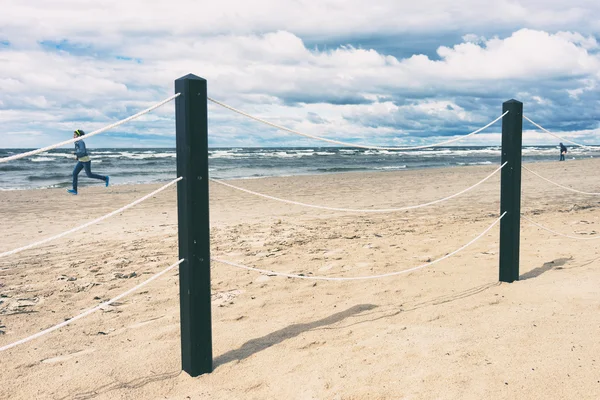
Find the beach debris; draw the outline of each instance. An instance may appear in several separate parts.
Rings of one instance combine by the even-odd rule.
[[[118,260],[113,264],[117,267],[123,267],[127,266],[132,263],[132,260],[130,260],[126,258],[123,258]]]
[[[591,205],[583,205],[573,204],[569,210],[567,212],[577,211],[591,209],[595,208],[595,206]]]
[[[589,232],[581,231],[575,231],[576,234],[583,235],[594,235],[598,233],[594,230],[593,230]]]
[[[211,299],[214,304],[220,307],[224,307],[227,304],[233,304],[232,300],[244,292],[240,291],[242,290],[235,289],[233,290],[226,291],[214,293],[211,295]]]
[[[119,273],[115,273],[115,278],[122,279],[129,279],[138,276],[136,272],[132,272],[128,274]]]

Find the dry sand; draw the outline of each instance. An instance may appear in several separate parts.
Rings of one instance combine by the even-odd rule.
[[[498,227],[455,256],[424,269],[384,279],[346,282],[311,281],[269,276],[212,262],[214,372],[194,378],[180,371],[178,277],[176,269],[115,304],[55,332],[1,353],[0,394],[1,399],[584,399],[600,399],[600,240],[574,240],[554,235],[523,221],[521,229],[521,280],[512,284],[498,283]],[[433,207],[386,214],[357,214],[314,210],[273,202],[211,183],[211,256],[279,272],[351,277],[400,271],[441,257],[473,239],[499,216],[499,174],[471,192]],[[0,347],[50,327],[123,292],[177,261],[176,192],[173,187],[136,207],[95,226],[44,246],[0,259]],[[407,206],[446,197],[476,183],[497,167],[485,166],[381,173],[357,173],[234,181],[237,185],[287,199],[335,207],[384,208]],[[66,230],[125,205],[151,191],[156,185],[85,187],[73,198],[62,190],[0,191],[0,253]],[[579,237],[600,237],[600,198],[564,191],[523,170],[523,213],[555,231]],[[528,165],[555,182],[585,191],[600,192],[600,159]]]

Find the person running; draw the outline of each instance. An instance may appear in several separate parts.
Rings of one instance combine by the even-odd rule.
[[[87,151],[85,144],[83,140],[75,141],[75,155],[78,161],[73,171],[73,188],[66,191],[76,196],[78,194],[77,190],[78,186],[78,176],[82,169],[85,169],[87,177],[104,181],[107,188],[109,184],[109,176],[103,176],[92,173],[91,168],[91,160]],[[76,138],[86,135],[84,131],[79,129],[74,131],[73,137]]]
[[[566,146],[563,145],[563,143],[560,143],[560,157],[559,161],[565,161],[565,156],[567,152],[567,150]]]

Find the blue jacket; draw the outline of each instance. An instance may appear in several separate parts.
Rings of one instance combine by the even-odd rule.
[[[88,155],[86,147],[84,142],[82,140],[75,142],[75,154],[78,159],[79,159]]]

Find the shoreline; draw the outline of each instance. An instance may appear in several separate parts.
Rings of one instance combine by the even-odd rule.
[[[456,168],[487,167],[500,166],[500,163],[488,162],[475,163],[454,165],[436,166],[411,167],[381,168],[366,169],[346,171],[339,171],[312,173],[283,174],[273,175],[255,176],[224,178],[214,178],[225,181],[238,181],[256,180],[274,178],[287,178],[328,175],[347,174],[384,173],[397,173],[433,170],[440,170]],[[64,182],[64,186],[56,187],[49,186],[43,187],[9,188],[0,187],[0,192],[22,191],[35,190],[65,190],[71,186],[70,182]],[[163,179],[158,181],[129,183],[111,183],[111,187],[148,185],[153,185],[158,186],[167,183],[176,178],[175,174],[171,179]],[[79,185],[82,188],[90,188],[102,185],[86,178],[84,174],[80,174]],[[523,161],[523,164],[552,164],[558,161],[544,160],[535,160],[527,162]],[[579,158],[581,159],[569,160],[566,162],[584,162],[588,160],[594,160],[594,158]]]

